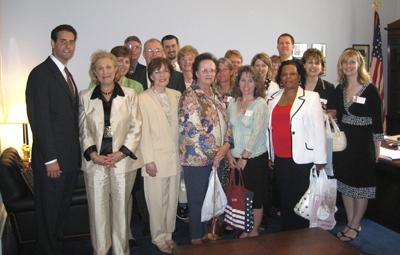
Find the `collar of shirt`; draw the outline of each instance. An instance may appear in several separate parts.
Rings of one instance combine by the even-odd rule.
[[[67,76],[64,70],[66,67],[61,61],[57,59],[54,55],[50,55],[50,57],[56,65],[62,74],[65,79],[66,80],[67,80]]]
[[[94,89],[90,99],[92,100],[95,99],[100,99],[102,100],[103,98],[100,87],[100,85],[96,85]],[[115,87],[113,93],[111,97],[111,99],[115,98],[117,96],[125,96],[125,95],[122,89],[118,83],[115,83]]]

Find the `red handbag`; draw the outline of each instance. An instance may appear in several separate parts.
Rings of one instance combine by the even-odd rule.
[[[225,214],[224,221],[229,225],[234,228],[243,230],[246,232],[251,232],[253,228],[254,224],[253,205],[253,197],[254,193],[244,187],[244,183],[243,179],[242,172],[236,169],[231,169],[230,178],[228,185],[226,186],[227,206],[225,210]],[[236,172],[239,172],[238,183],[236,183]]]

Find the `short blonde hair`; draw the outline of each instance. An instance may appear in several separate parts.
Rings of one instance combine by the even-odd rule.
[[[243,62],[243,58],[241,53],[239,53],[241,52],[235,49],[230,49],[228,50],[227,50],[224,56],[226,58],[230,59],[232,57],[237,57],[241,59],[241,62]]]
[[[91,61],[89,71],[89,75],[91,79],[91,81],[97,85],[99,84],[99,82],[94,72],[97,61],[101,60],[99,59],[107,58],[111,60],[112,61],[115,68],[115,76],[114,80],[116,81],[118,80],[117,76],[118,70],[117,59],[114,55],[107,51],[103,50],[98,50],[91,55]]]
[[[197,49],[190,45],[186,45],[180,49],[178,53],[177,60],[178,58],[178,61],[182,59],[185,55],[190,54],[192,54],[194,58],[198,56],[199,54],[197,50]]]
[[[366,69],[365,62],[364,58],[358,50],[352,48],[348,48],[344,50],[339,58],[337,65],[338,78],[340,83],[344,85],[348,84],[347,83],[347,80],[342,68],[342,63],[352,57],[356,57],[356,58],[358,65],[358,71],[357,69],[358,74],[357,81],[361,84],[365,86],[370,82],[370,76],[367,70]]]

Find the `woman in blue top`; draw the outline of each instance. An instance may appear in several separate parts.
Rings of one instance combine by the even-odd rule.
[[[235,100],[230,103],[228,107],[228,112],[233,134],[234,148],[228,153],[228,157],[231,167],[235,167],[243,172],[244,182],[245,187],[254,192],[253,202],[254,222],[254,229],[249,233],[242,233],[241,238],[259,236],[258,230],[263,216],[263,194],[265,194],[266,184],[266,174],[268,170],[267,160],[268,162],[267,149],[267,139],[266,135],[268,115],[267,112],[267,105],[265,99],[265,89],[264,82],[252,66],[244,66],[239,69],[235,85],[233,89],[233,95]]]

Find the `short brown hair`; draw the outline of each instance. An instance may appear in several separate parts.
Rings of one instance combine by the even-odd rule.
[[[240,81],[242,74],[247,73],[249,73],[254,81],[255,85],[254,96],[255,98],[260,97],[265,98],[265,87],[264,82],[261,76],[252,66],[248,65],[243,65],[245,66],[240,67],[237,74],[234,87],[233,88],[233,97],[236,99],[240,97],[242,97],[242,93],[240,90]]]
[[[325,57],[324,59],[322,52],[319,50],[314,48],[310,48],[305,51],[301,60],[303,64],[304,65],[308,60],[308,59],[312,58],[316,59],[320,64],[321,62],[322,69],[320,74],[319,74],[320,76],[325,74]]]
[[[126,44],[131,41],[135,41],[139,43],[141,45],[142,45],[141,41],[137,36],[133,35],[131,36],[129,36],[125,39],[124,44]]]
[[[130,51],[128,47],[124,46],[117,46],[111,49],[111,53],[118,58],[119,57],[125,57],[130,58]]]
[[[161,68],[163,65],[169,69],[170,74],[172,74],[173,70],[174,70],[173,67],[168,59],[163,57],[158,57],[153,59],[152,59],[148,65],[147,66],[148,74],[148,78],[153,84],[153,81],[150,76],[157,70],[161,69]]]

